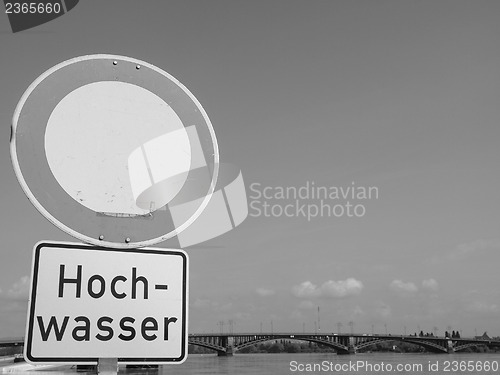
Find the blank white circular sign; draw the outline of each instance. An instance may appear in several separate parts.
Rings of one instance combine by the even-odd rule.
[[[150,91],[129,83],[114,81],[100,81],[82,86],[65,96],[57,105],[50,116],[45,133],[45,151],[50,168],[56,179],[66,192],[79,203],[94,211],[112,214],[132,214],[142,215],[162,207],[174,198],[183,186],[190,168],[191,150],[188,135],[180,119],[170,106]]]

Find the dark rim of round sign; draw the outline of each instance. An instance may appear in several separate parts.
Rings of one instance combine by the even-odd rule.
[[[192,224],[206,207],[214,191],[218,175],[219,159],[217,142],[213,128],[208,116],[194,95],[177,80],[166,72],[148,63],[133,58],[111,55],[90,55],[70,59],[51,68],[34,81],[23,95],[14,113],[11,146],[11,154],[15,172],[24,191],[36,208],[52,223],[67,233],[81,240],[95,245],[116,248],[135,248],[153,245],[173,237]],[[210,144],[211,150],[203,150],[211,177],[204,187],[204,198],[192,215],[181,226],[175,227],[169,210],[157,210],[146,216],[115,217],[96,212],[78,203],[61,187],[53,175],[45,156],[45,132],[50,115],[58,103],[67,95],[79,87],[92,83],[103,81],[117,81],[129,83],[146,89],[155,94],[167,103],[178,115],[185,127],[195,125],[197,130],[203,132],[198,136],[203,145]],[[190,183],[189,174],[185,186]],[[201,182],[193,178],[195,185]],[[195,190],[200,190],[200,186],[196,186]]]

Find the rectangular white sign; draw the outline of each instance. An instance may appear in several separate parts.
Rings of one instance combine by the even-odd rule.
[[[182,363],[187,357],[188,256],[184,251],[158,248],[128,249],[104,249],[81,244],[54,242],[42,242],[35,245],[33,261],[32,278],[24,354],[26,361],[33,363],[97,363],[98,358],[118,358],[120,363],[142,363],[159,364],[167,362]]]

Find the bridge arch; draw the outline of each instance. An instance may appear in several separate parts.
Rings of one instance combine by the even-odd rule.
[[[371,339],[360,343],[355,346],[357,350],[362,349],[375,345],[379,343],[388,342],[395,342],[393,341],[404,343],[410,343],[424,348],[430,351],[437,353],[447,353],[448,351],[447,347],[441,345],[433,341],[413,340],[407,337],[399,337],[395,336],[388,338],[389,337]]]
[[[207,342],[206,342],[199,340],[194,340],[190,338],[188,341],[188,344],[198,346],[212,350],[218,353],[224,353],[226,352],[226,348],[219,345],[214,344]]]
[[[238,350],[261,343],[272,341],[283,340],[289,340],[298,341],[311,342],[319,344],[333,348],[337,351],[344,352],[348,352],[348,346],[332,341],[318,339],[314,338],[302,337],[266,337],[264,338],[258,338],[251,340],[246,341],[234,346],[234,350]]]
[[[461,345],[458,345],[454,347],[454,351],[457,352],[463,351],[469,348],[474,347],[487,346],[483,343],[475,343],[469,342]]]

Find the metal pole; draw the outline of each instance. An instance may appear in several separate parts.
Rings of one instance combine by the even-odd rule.
[[[107,375],[116,375],[118,372],[118,359],[116,358],[100,358],[98,359],[97,372],[98,374]]]
[[[318,305],[317,309],[318,315],[318,331],[321,332],[320,323],[320,308]]]

